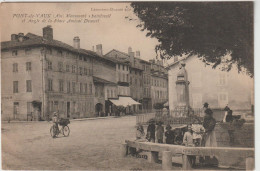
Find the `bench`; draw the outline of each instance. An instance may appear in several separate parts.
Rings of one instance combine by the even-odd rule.
[[[187,147],[179,145],[163,144],[154,143],[148,142],[141,142],[126,140],[124,144],[123,143],[121,148],[122,156],[124,157],[131,153],[132,149],[141,149],[147,151],[148,151],[148,161],[151,162],[155,162],[155,164],[158,160],[158,156],[159,152],[162,153],[162,170],[171,170],[172,168],[172,159],[173,155],[181,155],[182,157],[182,169],[185,170],[190,170],[192,169],[191,160],[191,156],[217,156],[220,154],[226,153],[230,155],[230,156],[237,155],[241,156],[246,159],[246,170],[253,170],[254,168],[254,148],[241,148],[219,147]]]

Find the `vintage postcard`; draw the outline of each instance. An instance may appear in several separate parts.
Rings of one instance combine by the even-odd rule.
[[[224,2],[183,2],[179,1],[159,2],[136,2],[88,2],[74,3],[70,2],[42,3],[38,2],[30,3],[1,3],[1,117],[2,169],[7,170],[226,170],[255,170],[254,98],[254,1]]]

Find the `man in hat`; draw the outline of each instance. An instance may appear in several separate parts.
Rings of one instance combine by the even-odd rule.
[[[147,137],[146,135],[147,140],[151,142],[155,142],[155,122],[152,118],[150,121],[149,119],[149,124],[147,128]]]

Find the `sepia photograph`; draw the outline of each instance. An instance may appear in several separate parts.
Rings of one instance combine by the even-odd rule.
[[[132,171],[153,170],[255,170],[255,134],[254,45],[254,1],[169,1],[161,2],[151,1],[141,2],[128,2],[4,2],[0,4],[1,12],[1,107],[1,169],[6,170],[128,170]]]

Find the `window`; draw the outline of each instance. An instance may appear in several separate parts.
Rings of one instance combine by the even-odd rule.
[[[25,49],[25,53],[26,55],[30,55],[31,53],[31,49]]]
[[[89,85],[85,84],[85,93],[88,94],[88,86]]]
[[[120,71],[120,64],[118,64],[118,68]]]
[[[219,76],[219,85],[226,85],[227,80],[226,73],[220,73]]]
[[[18,55],[18,51],[17,50],[13,50],[12,52],[12,56],[17,56]]]
[[[80,93],[84,92],[83,91],[83,85],[84,84],[80,83]]]
[[[32,103],[31,102],[27,102],[27,114],[32,114]]]
[[[121,81],[125,82],[125,74],[121,74],[123,75],[123,80]]]
[[[76,93],[76,83],[74,82],[72,82],[72,92],[75,93]]]
[[[53,87],[51,86],[53,86],[52,79],[48,79],[48,91],[53,91]]]
[[[107,98],[111,97],[110,96],[110,94],[108,93],[110,93],[108,89],[107,90]]]
[[[79,72],[81,76],[82,74],[82,67],[79,67]]]
[[[130,75],[126,74],[126,81],[129,82],[129,76]]]
[[[90,94],[92,94],[92,83],[90,83],[89,86],[90,90]]]
[[[72,66],[72,73],[75,73],[75,68],[76,68],[73,64]]]
[[[121,79],[121,75],[118,71],[118,80],[120,83]]]
[[[13,81],[13,93],[18,93],[18,81]]]
[[[89,76],[92,76],[93,74],[91,69],[89,69]]]
[[[32,92],[32,85],[31,82],[32,84],[31,80],[26,80],[26,91],[28,92]]]
[[[111,90],[111,92],[110,96],[113,97],[114,97],[113,94],[113,90]]]
[[[13,110],[14,115],[18,115],[19,112],[19,102],[14,102],[14,108],[13,109],[15,109]],[[16,117],[16,116],[15,116]]]
[[[125,67],[123,64],[123,69],[124,71]]]
[[[48,70],[52,70],[52,62],[51,61],[47,61],[47,68]]]
[[[26,71],[31,71],[31,62],[26,62]]]
[[[63,63],[62,62],[58,62],[58,69],[61,73],[63,70]]]
[[[223,107],[228,104],[228,93],[226,92],[220,92],[218,95],[218,101],[219,107]]]
[[[18,65],[19,64],[15,63],[13,65],[13,72],[18,72]]]
[[[70,93],[70,82],[68,80],[67,85],[67,93]]]
[[[64,82],[63,80],[59,80],[59,91],[62,92],[64,91],[64,86],[63,88]]]
[[[87,75],[87,70],[88,69],[84,68],[84,74]]]
[[[57,51],[57,56],[62,56],[62,51],[60,50]]]
[[[66,72],[70,72],[70,66],[68,65],[66,65]]]

